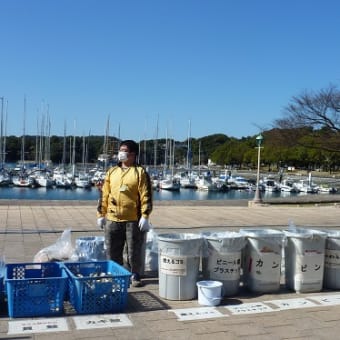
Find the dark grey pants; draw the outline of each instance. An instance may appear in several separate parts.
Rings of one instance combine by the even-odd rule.
[[[141,274],[142,264],[143,259],[142,256],[142,250],[144,239],[144,233],[140,231],[137,221],[119,222],[107,221],[105,228],[105,242],[107,259],[112,260],[123,266],[124,264],[124,259],[123,255],[125,246],[127,256],[127,265],[129,270],[133,273]]]

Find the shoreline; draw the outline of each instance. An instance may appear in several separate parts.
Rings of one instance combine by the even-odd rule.
[[[278,205],[309,205],[332,204],[336,205],[340,204],[340,195],[336,194],[317,194],[313,195],[309,195],[289,197],[282,197],[267,199],[263,199],[262,203],[255,206]],[[242,206],[247,207],[252,200],[244,199],[231,200],[154,200],[153,204],[155,207],[160,206]],[[18,199],[0,199],[0,206],[9,205],[13,205],[34,206],[38,205],[45,206],[92,206],[97,204],[97,200],[52,200]]]

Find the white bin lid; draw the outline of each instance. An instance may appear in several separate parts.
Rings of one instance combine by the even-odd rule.
[[[200,239],[203,237],[199,234],[189,233],[169,233],[167,234],[159,234],[158,236],[158,240],[165,241],[169,241],[174,242],[174,241],[193,240]]]
[[[327,235],[327,237],[332,238],[340,238],[340,230],[324,230],[324,231]]]
[[[269,229],[240,229],[240,233],[247,236],[248,237],[261,238],[266,237],[281,238],[281,240],[284,236],[283,232],[279,230]]]
[[[326,238],[327,236],[328,235],[324,232],[317,230],[305,228],[297,227],[293,227],[295,228],[291,228],[284,230],[283,229],[284,234],[288,237],[301,238],[312,238],[317,236],[319,237]]]
[[[230,231],[226,231],[224,232],[206,232],[202,233],[202,236],[207,239],[216,239],[233,238],[231,239],[238,238],[243,238],[246,236],[238,232]]]

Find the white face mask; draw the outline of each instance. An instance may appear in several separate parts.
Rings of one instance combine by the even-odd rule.
[[[118,154],[118,161],[124,161],[128,159],[128,152],[124,151],[119,151]]]

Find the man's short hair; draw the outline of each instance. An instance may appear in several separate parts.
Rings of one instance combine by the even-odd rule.
[[[131,152],[132,152],[136,154],[137,156],[139,152],[139,146],[135,141],[131,140],[125,140],[120,143],[120,147],[124,145],[125,147],[126,145],[130,153]]]

